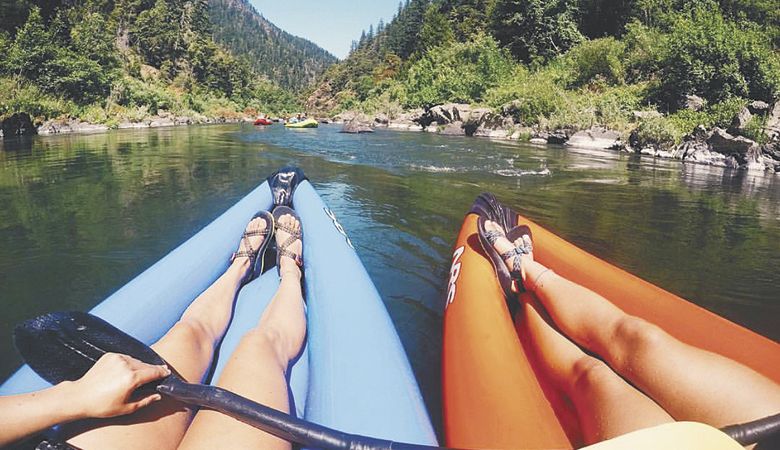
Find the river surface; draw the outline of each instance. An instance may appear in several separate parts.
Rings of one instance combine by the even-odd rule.
[[[21,363],[12,346],[11,332],[17,322],[51,310],[89,309],[218,216],[277,168],[291,163],[302,167],[346,229],[390,311],[408,353],[435,422],[439,424],[442,294],[452,245],[465,213],[478,193],[489,191],[518,211],[592,253],[692,301],[778,341],[780,335],[780,176],[756,174],[617,153],[382,130],[370,135],[340,135],[338,125],[308,130],[288,130],[281,126],[217,125],[0,140],[0,380],[5,378]]]

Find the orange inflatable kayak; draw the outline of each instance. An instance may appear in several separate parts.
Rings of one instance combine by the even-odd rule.
[[[444,322],[443,365],[442,369],[444,428],[447,445],[455,448],[528,449],[577,447],[583,445],[576,418],[565,400],[550,388],[546,380],[536,374],[533,361],[524,348],[523,336],[518,333],[489,260],[482,250],[477,232],[477,214],[471,213],[466,216],[455,245],[447,290]],[[534,258],[561,275],[602,295],[630,314],[638,316],[658,325],[682,341],[723,355],[747,365],[780,383],[780,345],[622,270],[576,247],[522,216],[518,216],[515,224],[528,224],[534,236]]]

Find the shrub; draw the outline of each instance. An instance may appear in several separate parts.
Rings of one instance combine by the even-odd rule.
[[[572,70],[576,77],[574,81],[575,85],[583,85],[596,79],[600,79],[610,83],[623,83],[625,72],[623,57],[625,45],[614,38],[609,37],[592,40],[586,40],[573,48],[565,55],[565,60],[572,65]]]
[[[517,122],[528,125],[537,124],[543,117],[548,117],[561,108],[569,99],[569,93],[557,82],[555,77],[551,75],[552,70],[542,70],[534,72],[530,72],[522,66],[518,66],[511,77],[504,80],[497,86],[489,90],[484,98],[491,107],[498,108],[511,103],[506,112],[510,113]]]
[[[512,63],[508,54],[498,48],[497,43],[490,37],[482,35],[469,42],[457,43],[447,46],[434,48],[424,54],[421,59],[410,67],[404,81],[406,92],[406,106],[416,107],[433,105],[446,102],[476,102],[482,100],[487,90],[511,73]]]
[[[0,117],[19,112],[25,112],[36,118],[53,118],[73,114],[77,107],[72,101],[43,92],[37,86],[23,79],[6,77],[8,78],[0,78]]]
[[[678,15],[668,40],[669,47],[664,60],[658,97],[673,109],[686,94],[696,94],[714,104],[733,97],[755,98],[771,102],[780,89],[780,57],[774,53],[768,40],[757,27],[746,24],[726,21],[716,7],[708,8],[700,7],[685,15]]]
[[[732,98],[725,101],[707,106],[702,111],[680,110],[669,116],[668,119],[678,132],[684,135],[692,132],[696,126],[701,125],[707,128],[715,127],[728,128],[733,118],[746,104],[745,100],[738,98]]]
[[[671,121],[663,117],[651,118],[642,121],[638,127],[632,133],[631,140],[632,145],[640,149],[649,147],[659,150],[666,150],[670,149],[680,142],[683,135],[674,125]]]

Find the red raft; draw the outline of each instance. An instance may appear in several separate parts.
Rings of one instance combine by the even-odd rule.
[[[524,336],[518,333],[488,259],[481,248],[477,232],[477,215],[472,213],[466,216],[454,249],[444,321],[443,366],[443,407],[446,442],[449,447],[505,449],[532,448],[570,448],[583,445],[576,418],[565,400],[548,388],[549,384],[534,370],[535,362],[525,347]],[[534,237],[535,259],[567,278],[599,293],[630,314],[638,316],[658,325],[682,341],[732,358],[775,380],[780,382],[780,345],[622,270],[580,249],[525,218],[518,215],[515,224],[529,224]]]
[[[270,119],[264,118],[259,118],[254,121],[254,125],[258,126],[259,125],[270,125],[273,123]]]

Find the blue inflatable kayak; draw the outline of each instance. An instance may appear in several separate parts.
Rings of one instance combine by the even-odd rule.
[[[305,292],[307,304],[308,335],[306,347],[291,371],[290,383],[294,414],[309,421],[350,433],[403,442],[436,445],[436,439],[415,378],[400,340],[381,299],[344,230],[308,181],[303,181],[294,192],[293,205],[301,218],[304,230]],[[210,224],[90,311],[145,343],[150,344],[160,338],[179,318],[191,301],[221,275],[248,221],[259,210],[272,208],[272,195],[266,181]],[[270,270],[242,288],[238,296],[233,319],[221,346],[212,381],[216,379],[244,333],[256,324],[278,286],[276,270]],[[0,386],[0,395],[9,395],[41,389],[49,385],[25,365]]]

